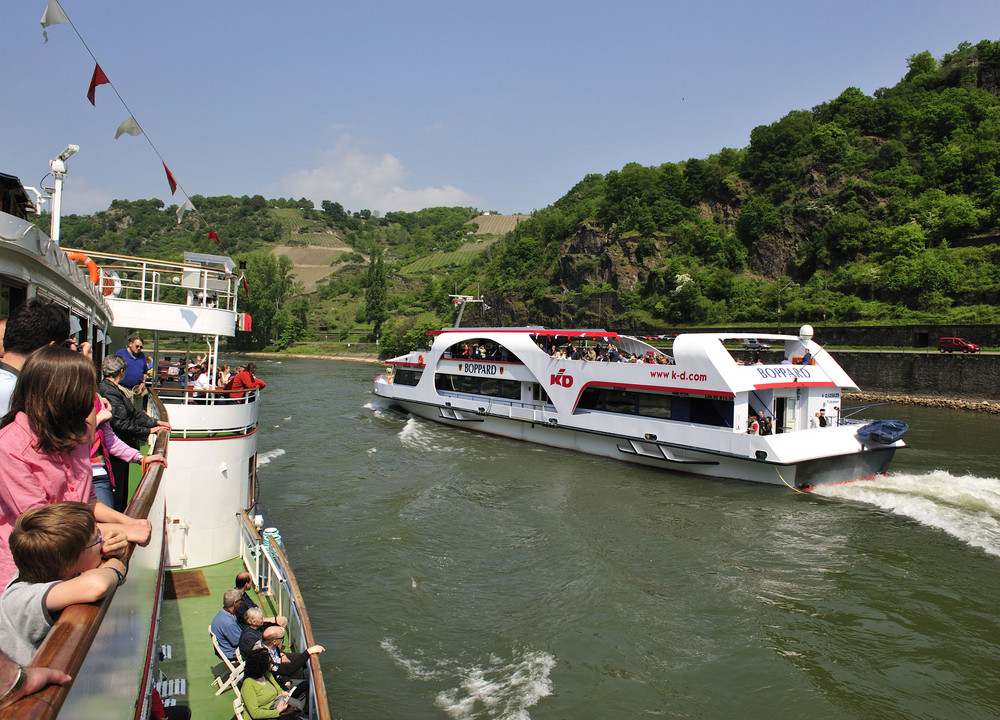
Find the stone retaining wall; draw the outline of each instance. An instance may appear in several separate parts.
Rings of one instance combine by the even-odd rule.
[[[934,397],[974,400],[1000,400],[1000,355],[926,352],[866,352],[834,351],[834,358],[865,392],[880,391]]]

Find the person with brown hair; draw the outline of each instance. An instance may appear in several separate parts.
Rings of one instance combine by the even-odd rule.
[[[18,518],[8,541],[19,574],[8,583],[0,600],[0,646],[10,658],[21,665],[30,663],[53,623],[53,615],[73,604],[93,602],[105,596],[111,588],[124,582],[127,568],[121,560],[114,558],[104,559],[101,553],[102,536],[89,505],[77,502],[62,502],[29,509]]]
[[[94,405],[96,374],[93,363],[83,355],[59,346],[42,347],[28,357],[21,371],[12,397],[10,411],[0,421],[0,587],[4,587],[16,571],[8,543],[17,516],[31,508],[63,501],[78,501],[89,505],[102,530],[104,555],[124,554],[128,542],[148,543],[151,533],[150,521],[129,518],[96,500],[93,489],[90,450],[94,439],[96,416]]]

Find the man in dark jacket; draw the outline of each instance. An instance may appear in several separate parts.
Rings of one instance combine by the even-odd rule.
[[[157,433],[170,430],[169,423],[157,420],[138,409],[122,389],[119,384],[125,372],[125,360],[117,355],[109,355],[102,361],[102,373],[104,378],[98,386],[98,393],[109,401],[112,412],[111,425],[116,435],[127,444],[138,450],[151,432]],[[112,472],[116,480],[114,491],[115,509],[123,512],[127,503],[129,464],[113,456],[111,456]]]
[[[322,652],[326,649],[320,645],[310,646],[306,651],[297,653],[292,652],[288,653],[282,652],[285,630],[277,625],[264,630],[262,646],[268,651],[272,661],[272,672],[279,684],[283,687],[288,683],[298,683],[291,695],[298,699],[303,697],[308,689],[308,681],[302,679],[306,676],[304,669],[311,656]]]

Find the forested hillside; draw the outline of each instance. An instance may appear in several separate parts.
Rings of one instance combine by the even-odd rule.
[[[963,45],[938,60],[925,51],[908,58],[908,73],[896,85],[867,96],[855,87],[810,110],[795,110],[771,124],[754,128],[746,148],[724,148],[707,158],[652,166],[629,164],[617,171],[586,176],[561,199],[536,213],[503,238],[472,236],[475,208],[433,208],[414,213],[351,212],[332,200],[315,209],[309,201],[227,198],[193,198],[198,210],[178,224],[175,211],[157,200],[114,203],[107,212],[63,220],[64,243],[178,258],[184,248],[260,257],[279,243],[309,245],[331,236],[352,250],[331,263],[331,276],[305,297],[289,282],[282,296],[270,295],[265,302],[285,306],[255,345],[284,336],[288,342],[323,330],[347,339],[376,329],[391,350],[454,318],[449,292],[482,293],[492,310],[476,323],[602,326],[635,331],[657,331],[675,324],[873,322],[908,321],[994,323],[1000,314],[1000,42],[985,41]],[[219,234],[220,245],[206,239],[209,226]]]

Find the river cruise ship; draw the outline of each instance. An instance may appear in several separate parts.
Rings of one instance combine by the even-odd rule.
[[[151,520],[153,531],[148,546],[129,548],[127,581],[98,603],[71,606],[62,612],[31,663],[66,671],[74,680],[65,686],[50,686],[0,710],[0,718],[149,719],[155,689],[165,706],[188,705],[196,718],[243,718],[245,713],[239,695],[240,666],[227,664],[215,651],[208,627],[239,572],[249,571],[256,589],[252,596],[267,616],[287,617],[286,647],[300,651],[315,644],[308,614],[278,532],[257,500],[257,450],[262,393],[258,388],[234,397],[220,390],[196,393],[180,381],[153,384],[146,412],[171,423],[171,433],[155,435],[151,451],[167,456],[168,468],[152,463],[142,474],[134,464],[127,515]],[[38,295],[58,305],[68,313],[73,339],[91,344],[95,363],[125,345],[129,333],[140,332],[155,368],[163,356],[183,347],[188,356],[203,355],[213,376],[219,361],[220,341],[235,334],[239,317],[237,268],[227,256],[187,255],[181,263],[62,249],[58,242],[29,221],[37,202],[14,175],[0,174],[0,300],[4,317],[19,304]],[[310,687],[304,717],[326,720],[331,714],[317,654],[311,656],[305,670]]]
[[[758,347],[770,345],[765,351],[744,349],[748,338],[722,333],[678,334],[669,353],[639,338],[600,330],[557,330],[538,327],[506,328],[450,328],[432,332],[432,346],[387,360],[387,372],[374,379],[374,393],[415,415],[451,426],[688,473],[781,485],[803,490],[822,484],[846,482],[885,473],[897,448],[904,447],[900,432],[871,431],[869,423],[847,417],[841,403],[842,393],[858,387],[832,356],[813,340],[813,329],[806,324],[797,335],[754,334]]]

